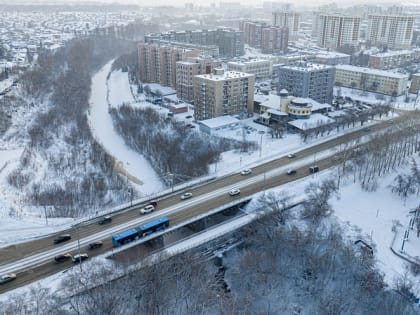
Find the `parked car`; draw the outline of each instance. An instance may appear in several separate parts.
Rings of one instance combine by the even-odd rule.
[[[252,173],[252,170],[248,168],[245,169],[241,171],[241,175],[248,175]]]
[[[309,167],[310,174],[311,173],[315,173],[319,171],[319,167],[316,165]]]
[[[288,154],[288,156],[286,157],[290,158],[294,158],[297,156],[294,154]]]
[[[287,175],[293,175],[297,173],[298,172],[294,169],[289,170],[287,171]]]
[[[55,262],[60,263],[71,259],[72,257],[73,256],[69,253],[64,253],[66,254],[61,254],[54,257]]]
[[[71,235],[69,234],[61,234],[63,235],[59,235],[55,240],[54,238],[54,244],[58,244],[69,240],[71,239]]]
[[[363,129],[363,131],[368,132],[372,131],[371,130],[371,128],[367,127]]]
[[[97,249],[98,248],[102,246],[103,244],[103,242],[99,240],[97,241],[95,241],[89,244],[89,250]]]
[[[0,284],[3,284],[7,283],[16,279],[16,274],[12,273],[8,274],[6,274],[1,276],[0,279]]]
[[[236,188],[234,188],[230,190],[229,193],[230,196],[234,196],[240,194],[240,189]]]
[[[80,253],[82,254],[78,254],[74,256],[73,257],[72,259],[73,263],[79,263],[85,260],[89,257],[87,253]]]
[[[140,212],[142,214],[146,214],[151,212],[155,210],[155,207],[152,205],[150,204],[146,206],[141,209]]]
[[[111,222],[112,220],[111,216],[108,215],[103,217],[98,221],[99,226],[100,225],[106,224]]]
[[[181,196],[181,200],[185,200],[190,198],[192,197],[192,193],[191,192],[187,192],[185,193]]]

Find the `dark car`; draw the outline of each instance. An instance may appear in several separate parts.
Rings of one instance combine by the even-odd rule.
[[[319,167],[316,165],[312,166],[309,168],[310,173],[315,173],[319,171]]]
[[[69,240],[71,239],[71,235],[69,234],[62,234],[64,235],[60,235],[55,239],[54,240],[54,244],[58,244]]]
[[[101,225],[106,224],[111,222],[112,220],[111,216],[107,215],[108,216],[105,216],[98,221],[98,224]]]
[[[0,276],[0,284],[4,284],[14,280],[16,279],[16,274],[12,273],[8,274],[7,274]]]
[[[91,250],[96,249],[102,246],[103,244],[103,242],[99,240],[94,242],[93,242],[89,244],[89,249]]]
[[[294,169],[289,170],[287,171],[287,175],[293,175],[297,173],[298,172]]]
[[[72,257],[70,253],[64,253],[66,254],[61,254],[54,257],[55,262],[60,263],[71,259]]]
[[[157,206],[157,200],[150,200],[148,204],[149,205],[151,205],[156,208]]]
[[[73,263],[79,263],[85,260],[89,257],[87,253],[80,253],[82,254],[78,254],[74,256],[73,257],[72,259]]]

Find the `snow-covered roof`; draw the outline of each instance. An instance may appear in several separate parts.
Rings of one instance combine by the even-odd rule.
[[[334,119],[333,119],[321,114],[315,113],[316,114],[311,114],[310,118],[306,119],[299,119],[291,121],[287,124],[289,124],[301,130],[307,130],[315,128],[321,125],[329,124],[330,123],[334,122]]]
[[[288,69],[300,71],[310,71],[323,70],[331,68],[333,68],[333,67],[329,65],[313,63],[309,63],[305,62],[305,63],[294,65],[290,65],[282,67],[284,69]]]
[[[254,74],[244,73],[245,72],[229,71],[225,71],[221,74],[209,74],[199,75],[195,76],[198,78],[203,78],[209,80],[215,81],[218,80],[225,80],[237,78],[242,78],[255,76]]]
[[[288,116],[288,113],[283,112],[279,110],[271,108],[270,108],[266,111],[268,112],[275,115],[280,116]]]
[[[355,72],[361,72],[365,73],[379,76],[390,77],[398,79],[401,79],[408,78],[408,75],[394,72],[376,69],[361,67],[354,66],[350,65],[337,65],[336,68],[337,70],[341,70]]]
[[[154,83],[149,83],[145,84],[148,85],[153,93],[155,93],[159,90],[160,91],[162,96],[168,96],[166,95],[176,94],[176,91],[173,89],[169,87],[161,86],[160,84]]]
[[[342,58],[346,57],[350,57],[350,55],[342,53],[337,52],[333,52],[321,51],[323,52],[319,52],[316,56],[318,58],[335,58],[342,57]]]
[[[410,54],[414,54],[414,51],[410,50],[399,50],[397,51],[391,51],[383,52],[372,54],[371,55],[371,56],[378,57],[388,57],[402,55]]]
[[[205,120],[200,121],[199,124],[201,124],[207,126],[207,127],[212,129],[225,126],[228,125],[237,123],[240,121],[236,118],[231,116],[221,116],[219,117],[213,118]]]

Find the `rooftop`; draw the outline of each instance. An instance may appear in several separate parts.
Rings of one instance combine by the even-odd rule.
[[[282,67],[282,68],[287,69],[301,71],[303,72],[321,70],[329,69],[333,68],[333,66],[322,64],[311,63],[307,62],[309,63],[303,63],[295,65],[291,65]]]
[[[212,129],[238,123],[240,121],[236,118],[231,116],[222,116],[218,117],[205,120],[200,121],[199,123]]]
[[[194,76],[196,77],[214,81],[231,79],[235,78],[239,78],[254,77],[255,75],[247,73],[234,71],[224,71],[223,74],[207,74]]]

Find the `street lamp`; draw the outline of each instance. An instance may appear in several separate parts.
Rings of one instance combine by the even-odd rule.
[[[265,131],[260,131],[262,130],[258,131],[258,134],[260,134],[260,149],[259,158],[261,158],[262,152],[262,142],[263,136],[265,133]]]
[[[174,189],[174,174],[172,173],[168,173],[168,175],[171,179],[171,190],[173,193]]]

